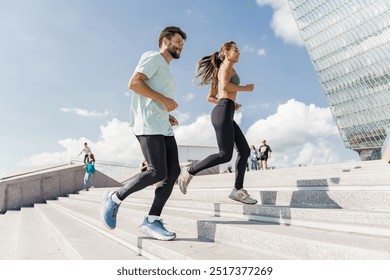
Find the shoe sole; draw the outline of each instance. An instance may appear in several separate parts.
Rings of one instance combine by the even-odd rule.
[[[114,230],[115,228],[116,227],[112,228],[105,222],[104,216],[104,212],[106,211],[104,211],[106,207],[105,206],[108,199],[109,194],[111,193],[110,191],[106,191],[103,196],[103,199],[101,207],[101,220],[105,227],[110,230]]]
[[[176,238],[176,234],[173,236],[167,237],[169,236],[163,236],[156,233],[156,232],[145,226],[142,226],[142,224],[139,228],[140,231],[145,234],[156,239],[164,241],[168,241],[172,240]]]
[[[228,198],[232,199],[233,200],[244,204],[253,205],[258,203],[258,201],[252,202],[245,202],[241,200],[233,198],[234,197],[229,196]]]
[[[183,178],[182,180],[184,169],[184,168],[188,168],[185,166],[183,166],[181,172],[179,176],[178,182],[180,191],[184,194],[186,194],[187,190],[188,189],[184,187],[183,182]]]
[[[180,181],[179,179],[179,187],[180,191],[184,194],[186,194],[186,190],[187,191],[185,187],[181,185],[183,184],[181,179]]]

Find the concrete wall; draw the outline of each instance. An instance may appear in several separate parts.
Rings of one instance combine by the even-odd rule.
[[[43,203],[47,200],[51,200],[56,199],[61,196],[65,196],[83,189],[83,181],[85,170],[80,164],[76,166],[69,166],[61,167],[48,171],[44,171],[12,178],[0,181],[0,213],[4,213],[8,210],[17,210],[23,207],[27,207],[32,206],[36,203]],[[122,185],[115,180],[98,171],[92,177],[93,186],[98,187],[119,187]]]

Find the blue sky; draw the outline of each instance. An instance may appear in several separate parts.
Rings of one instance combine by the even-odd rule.
[[[254,93],[240,93],[237,102],[243,105],[235,117],[251,144],[258,146],[263,139],[267,139],[273,150],[273,165],[282,167],[300,164],[314,164],[358,160],[357,155],[344,147],[327,105],[325,97],[291,16],[286,0],[114,0],[33,0],[0,0],[0,125],[2,133],[0,139],[0,172],[24,166],[49,164],[67,160],[81,152],[83,141],[88,141],[98,159],[127,163],[139,162],[141,155],[135,138],[128,131],[126,124],[129,117],[130,93],[127,87],[128,81],[142,53],[151,50],[158,50],[157,38],[160,30],[169,25],[180,26],[188,35],[180,60],[173,60],[170,66],[177,84],[176,100],[180,107],[173,113],[181,124],[176,130],[178,144],[216,146],[215,137],[209,119],[212,104],[206,101],[208,87],[200,87],[193,83],[196,64],[199,58],[217,50],[223,42],[233,39],[241,50],[240,62],[235,67],[243,84],[255,83]]]

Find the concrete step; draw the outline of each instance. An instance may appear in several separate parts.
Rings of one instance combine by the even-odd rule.
[[[96,204],[91,202],[82,205],[64,200],[59,201],[55,201],[48,203],[53,207],[77,219],[82,220],[95,228],[98,227],[106,231],[106,235],[122,243],[127,243],[131,246],[138,248],[138,253],[150,259],[284,259],[282,256],[260,250],[254,250],[251,248],[244,250],[239,246],[233,244],[228,246],[218,242],[210,242],[210,240],[198,236],[197,232],[183,232],[182,228],[175,229],[177,237],[174,242],[169,242],[159,241],[146,236],[139,232],[138,227],[142,221],[145,214],[145,209],[139,210],[132,209],[129,216],[126,208],[124,213],[118,213],[117,229],[111,231],[104,228],[100,220],[100,209],[97,209]],[[168,216],[167,222],[170,227],[172,218]]]
[[[116,241],[106,237],[98,228],[92,228],[86,225],[83,221],[74,219],[73,217],[46,204],[38,204],[35,207],[45,222],[47,226],[58,243],[61,249],[64,253],[67,259],[74,259],[97,260],[101,259],[108,260],[122,259],[125,260],[141,260],[145,259],[136,252],[129,249]]]
[[[275,190],[268,190],[260,191],[260,201],[262,204],[283,206],[311,208],[332,208],[355,209],[373,210],[378,209],[378,210],[382,209],[386,211],[390,211],[390,191],[386,190],[338,190],[334,191],[326,190],[301,190],[277,189]]]
[[[337,190],[333,191],[328,189],[312,188],[307,189],[285,188],[255,188],[249,187],[245,189],[263,205],[273,205],[300,208],[337,208],[363,210],[379,210],[390,211],[390,190],[362,188],[358,188],[354,190]],[[170,200],[184,200],[217,203],[230,203],[233,201],[227,197],[231,193],[231,188],[214,188],[214,184],[207,188],[189,188],[185,196],[178,190],[178,186],[175,186],[170,198]],[[134,194],[133,197],[148,199],[154,197],[154,187],[148,187],[141,191]],[[104,189],[96,189],[96,195],[103,194]]]
[[[216,216],[275,223],[289,225],[299,226],[337,231],[367,234],[379,236],[390,237],[390,211],[386,211],[335,209],[309,208],[297,208],[284,206],[266,205],[243,205],[235,202],[229,203],[214,203],[195,201],[186,201],[169,199],[164,209],[182,212],[198,213]],[[85,203],[92,205],[101,201],[101,196],[90,194],[88,195],[78,195],[72,196],[69,202],[78,204]],[[132,205],[148,207],[152,204],[150,199],[128,197],[124,202]]]
[[[323,260],[390,259],[390,165],[382,161],[369,162],[356,162],[318,166],[312,166],[247,172],[245,179],[245,189],[260,202],[256,205],[244,205],[230,200],[228,196],[232,189],[235,174],[220,174],[194,177],[185,196],[176,185],[162,215],[168,229],[176,232],[177,238],[171,242],[159,241],[144,235],[137,229],[148,212],[154,196],[154,186],[149,187],[128,197],[121,206],[118,213],[118,227],[114,230],[105,229],[100,220],[100,209],[103,192],[116,188],[93,188],[90,192],[81,191],[77,194],[59,198],[46,204],[35,204],[34,208],[23,208],[19,211],[10,211],[0,216],[0,259],[69,259],[73,260],[124,259],[138,260],[151,259],[184,259],[201,260],[214,259],[251,260],[316,259]]]
[[[255,171],[246,172],[245,179],[245,187],[254,186],[263,186],[267,187],[274,186],[287,186],[291,187],[312,186],[347,186],[386,185],[390,186],[390,165],[380,161],[375,164],[359,163],[355,163],[351,166],[344,164],[335,168],[333,165],[318,166],[299,168],[289,168]],[[192,181],[190,187],[193,188],[201,187],[213,180],[213,186],[228,187],[232,187],[234,180],[234,173],[229,174],[220,174],[204,176],[195,176]]]
[[[170,230],[185,229],[187,233],[191,232],[199,237],[228,245],[240,244],[240,248],[247,250],[252,249],[259,249],[292,259],[386,259],[390,258],[390,238],[377,237],[360,234],[352,234],[316,229],[282,225],[270,223],[242,220],[235,218],[218,217],[196,213],[183,213],[166,209],[164,212],[164,218],[168,222]],[[118,224],[122,224],[124,220],[133,218],[137,216],[141,218],[146,212],[148,207],[131,205],[130,203],[123,203],[119,211]],[[65,207],[66,202],[62,201],[60,206],[68,209],[81,206],[70,203]],[[89,206],[92,210],[94,206],[89,205]]]
[[[390,187],[390,171],[370,174],[356,174],[339,174],[341,175],[329,174],[319,175],[305,174],[300,176],[293,174],[276,173],[272,171],[260,172],[247,172],[245,176],[244,186],[245,188],[252,187],[330,187],[354,187],[385,186]],[[222,174],[203,176],[194,176],[189,186],[190,189],[203,188],[212,181],[213,188],[232,188],[234,183],[234,173],[230,174]]]
[[[199,213],[217,216],[243,219],[248,220],[307,227],[332,230],[337,231],[367,234],[390,237],[390,212],[380,211],[364,211],[356,210],[334,209],[295,208],[282,206],[252,205],[228,204],[220,203],[218,204],[187,201],[184,206],[182,201],[171,200],[167,202],[165,209],[169,209],[174,211]],[[142,199],[134,199],[130,198],[128,202],[136,205],[147,206],[151,203]]]
[[[20,223],[20,211],[8,211],[4,214],[0,215],[0,260],[13,260],[15,257],[15,249],[17,245],[18,235]]]
[[[37,259],[44,260],[63,260],[67,258],[53,236],[46,227],[37,212],[34,208],[21,208],[20,213],[20,221],[17,244],[15,251],[14,259],[19,260]]]

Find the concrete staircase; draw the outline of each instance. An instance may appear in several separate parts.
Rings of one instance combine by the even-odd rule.
[[[100,222],[100,206],[103,193],[112,188],[95,188],[88,192],[84,191],[17,211],[8,211],[0,217],[0,259],[64,259],[113,260],[174,259],[264,259],[271,260],[298,259],[302,260],[311,259],[323,260],[330,259],[390,259],[390,165],[383,161],[370,161],[247,172],[245,182],[247,191],[259,200],[258,205],[245,205],[232,201],[227,198],[234,180],[234,174],[221,174],[194,177],[185,196],[176,186],[163,212],[164,221],[168,229],[176,232],[177,239],[167,242],[155,240],[143,235],[137,228],[148,211],[154,195],[154,187],[149,187],[129,197],[122,204],[118,213],[118,228],[112,231],[106,229]]]

